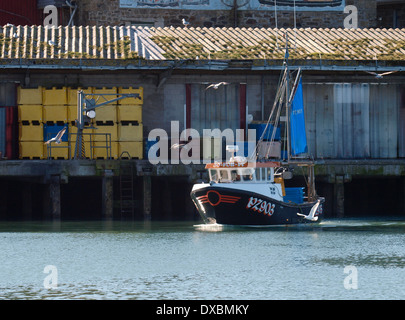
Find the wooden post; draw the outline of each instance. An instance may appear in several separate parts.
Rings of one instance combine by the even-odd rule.
[[[6,219],[7,215],[7,198],[8,200],[7,194],[8,186],[8,182],[7,180],[3,180],[1,181],[0,194],[0,218],[2,219]]]
[[[146,220],[146,221],[151,219],[151,209],[152,195],[151,180],[151,176],[149,175],[144,175],[143,178],[143,206],[144,220]]]
[[[402,177],[402,192],[403,198],[402,203],[403,205],[402,212],[405,212],[405,197],[404,199],[405,195],[405,177]]]
[[[47,219],[60,220],[61,216],[60,183],[60,175],[51,175],[49,182],[45,189],[44,198],[44,210]]]
[[[334,189],[335,211],[336,217],[341,218],[345,217],[344,216],[344,176],[336,176],[335,179]]]
[[[29,182],[23,182],[22,193],[22,203],[23,209],[22,207],[23,212],[23,216],[24,220],[31,220],[32,218],[32,189],[31,191],[32,184]]]
[[[109,220],[113,219],[113,174],[112,170],[104,170],[104,175],[102,179],[102,214],[103,218]]]
[[[314,165],[309,165],[308,168],[308,186],[307,184],[308,192],[308,201],[315,201],[316,199],[315,179],[314,169]]]
[[[164,177],[164,181],[162,184],[162,191],[160,195],[160,196],[163,200],[164,205],[162,207],[160,211],[161,211],[164,218],[165,219],[171,220],[172,218],[172,202],[170,185],[169,181],[169,177]]]

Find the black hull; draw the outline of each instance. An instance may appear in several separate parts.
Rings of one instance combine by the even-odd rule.
[[[282,202],[259,194],[246,191],[219,187],[214,187],[207,185],[208,186],[191,192],[191,197],[200,215],[205,223],[214,223],[226,225],[255,226],[301,224],[314,222],[296,214],[299,213],[307,216],[316,202],[297,204]],[[315,215],[318,217],[316,223],[321,222],[323,215],[323,209],[324,198],[319,198],[320,204]]]

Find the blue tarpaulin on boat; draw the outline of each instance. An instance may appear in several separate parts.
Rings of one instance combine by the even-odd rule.
[[[302,187],[298,187],[290,188],[292,187],[288,188],[285,188],[285,195],[283,198],[285,202],[290,202],[299,204],[303,203],[304,197],[304,192]]]
[[[305,121],[303,100],[302,79],[300,79],[294,98],[292,103],[290,120],[291,130],[290,128],[291,144],[291,155],[295,156],[304,153],[308,151],[305,125]]]

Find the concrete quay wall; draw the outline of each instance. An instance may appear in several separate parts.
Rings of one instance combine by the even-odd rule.
[[[203,180],[208,182],[208,177],[203,164],[183,165],[184,164],[152,165],[146,160],[9,160],[0,162],[0,220],[64,219],[71,220],[107,219],[164,220],[198,220],[199,218],[189,196],[193,183]],[[405,215],[405,162],[401,160],[325,160],[316,162],[315,170],[318,194],[326,197],[327,203],[325,207],[327,217],[362,216],[368,214]],[[124,177],[131,182],[129,206],[132,210],[131,214],[124,213],[123,203]],[[296,167],[291,183],[302,183],[301,171]]]

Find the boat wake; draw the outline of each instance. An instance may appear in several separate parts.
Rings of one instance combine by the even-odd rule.
[[[358,231],[371,230],[375,230],[390,231],[405,230],[405,221],[402,219],[328,219],[318,223],[291,224],[287,225],[227,225],[214,223],[210,224],[198,224],[193,226],[197,231],[214,232],[237,230],[292,230],[303,231],[307,230],[312,231],[316,230],[331,231],[360,230]]]
[[[315,224],[311,223],[307,223],[298,225],[297,224],[273,225],[233,225],[219,224],[216,223],[212,224],[203,224],[193,225],[196,231],[213,232],[227,231],[248,230],[264,230],[273,229],[271,230],[278,229],[287,229],[285,228],[292,229],[290,228],[297,229],[312,228],[316,225],[319,225],[319,223]]]

